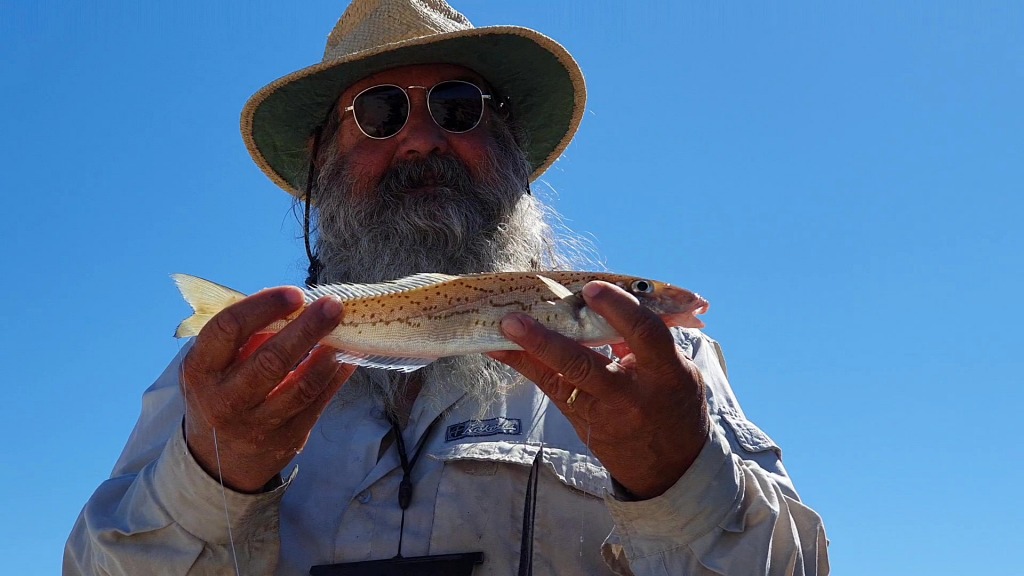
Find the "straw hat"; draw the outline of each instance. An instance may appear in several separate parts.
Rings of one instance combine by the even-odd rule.
[[[265,86],[249,99],[241,114],[241,132],[246,145],[256,164],[280,187],[301,199],[307,178],[309,139],[317,127],[323,123],[339,95],[349,86],[368,75],[387,69],[412,64],[449,63],[468,67],[484,77],[498,94],[508,97],[518,125],[526,132],[527,156],[533,168],[531,180],[538,178],[568,146],[582,118],[586,96],[585,84],[580,68],[568,52],[555,41],[531,29],[509,26],[475,28],[465,17],[442,0],[353,0],[329,36],[322,62],[283,77]]]

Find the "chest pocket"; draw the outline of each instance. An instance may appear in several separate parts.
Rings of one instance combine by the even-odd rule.
[[[516,472],[529,472],[541,446],[519,443],[499,442],[472,442],[447,446],[432,453],[431,457],[460,468],[467,473],[473,475],[496,475],[501,464],[517,467]],[[557,447],[545,446],[543,450],[542,471],[554,475],[563,485],[586,493],[598,498],[603,497],[605,488],[610,486],[610,476],[596,458]]]
[[[473,575],[496,574],[507,575],[518,564],[522,539],[524,505],[529,473],[540,446],[498,441],[466,443],[444,446],[430,453],[429,457],[443,462],[443,471],[438,487],[431,538],[431,553],[464,552],[467,546],[488,551],[483,565],[477,567]],[[609,574],[600,556],[601,544],[611,531],[612,521],[603,502],[603,496],[610,483],[608,473],[594,457],[546,445],[537,486],[534,549],[534,568],[537,573],[568,573]]]

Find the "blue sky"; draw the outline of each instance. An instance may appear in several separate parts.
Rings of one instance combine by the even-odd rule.
[[[575,143],[535,188],[562,212],[571,228],[593,236],[610,269],[664,280],[696,290],[712,301],[706,330],[725,347],[733,386],[749,416],[779,442],[802,497],[825,517],[835,574],[1017,574],[1024,513],[1014,500],[1024,480],[1020,435],[1024,362],[1021,358],[1024,148],[1024,8],[1017,2],[735,2],[476,0],[455,3],[477,25],[520,24],[557,38],[576,56],[587,77],[590,100]],[[248,96],[275,78],[317,61],[344,2],[173,2],[0,2],[0,135],[0,159],[9,209],[1,230],[6,328],[0,336],[7,376],[0,433],[7,441],[2,508],[8,520],[0,526],[0,555],[10,573],[55,573],[65,537],[89,494],[108,474],[138,414],[140,395],[179,348],[171,332],[188,311],[167,275],[178,271],[201,275],[246,291],[303,279],[303,249],[289,199],[252,164],[238,135],[238,115]]]

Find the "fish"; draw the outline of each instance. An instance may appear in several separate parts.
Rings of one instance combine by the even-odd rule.
[[[663,282],[615,273],[570,271],[480,273],[461,275],[421,273],[391,281],[369,284],[328,284],[303,288],[306,306],[329,294],[341,298],[344,312],[338,326],[319,343],[335,348],[339,361],[366,367],[412,372],[442,357],[522,349],[502,335],[500,319],[512,311],[528,314],[544,326],[592,348],[624,341],[604,319],[585,305],[581,292],[587,283],[596,279],[614,284],[632,294],[638,302],[658,315],[667,326],[703,328],[704,322],[696,316],[707,311],[710,303],[696,293]],[[247,295],[196,276],[174,273],[171,278],[195,313],[180,323],[174,335],[179,338],[196,336],[211,317]],[[303,309],[266,327],[260,332],[278,332]]]

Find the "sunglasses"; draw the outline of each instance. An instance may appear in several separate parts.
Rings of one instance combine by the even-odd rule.
[[[408,122],[411,105],[407,89],[427,89],[426,97],[429,113],[436,125],[451,133],[465,133],[477,127],[482,120],[485,100],[491,100],[492,96],[484,93],[477,85],[459,79],[441,82],[428,89],[424,86],[410,86],[405,89],[396,85],[384,84],[367,88],[356,95],[351,105],[343,110],[352,112],[357,125],[362,133],[372,139],[387,139],[401,131]]]

